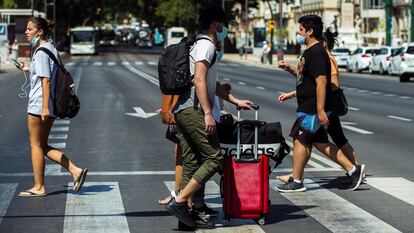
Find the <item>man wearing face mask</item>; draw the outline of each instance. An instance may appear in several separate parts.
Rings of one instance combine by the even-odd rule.
[[[322,43],[320,42],[323,38],[323,23],[320,17],[316,15],[305,15],[299,19],[299,28],[297,36],[297,44],[306,45],[306,50],[301,58],[297,69],[291,66],[285,61],[279,61],[279,67],[289,72],[296,77],[296,94],[298,105],[296,117],[297,117],[290,134],[293,139],[293,174],[291,179],[284,185],[277,187],[278,192],[302,192],[306,190],[302,180],[305,166],[310,156],[313,144],[318,148],[333,148],[329,142],[326,129],[329,124],[328,116],[330,115],[332,108],[331,74],[329,57]],[[355,166],[344,156],[345,163],[341,163],[353,180],[351,189],[354,190],[359,186],[364,168],[360,166]],[[335,148],[330,150],[330,153],[337,155],[339,149]],[[291,98],[291,95],[286,98]]]
[[[206,7],[202,10],[199,17],[200,32],[195,39],[206,38],[202,40],[197,40],[190,49],[190,71],[194,78],[194,86],[186,93],[180,96],[177,104],[173,110],[177,126],[181,134],[180,143],[182,148],[183,166],[182,189],[178,196],[172,198],[166,208],[168,212],[175,216],[186,225],[193,228],[210,228],[215,226],[211,222],[208,224],[202,219],[194,219],[189,212],[188,200],[217,172],[222,170],[223,156],[220,151],[220,146],[216,130],[216,122],[213,117],[212,111],[215,95],[240,107],[250,109],[252,104],[249,100],[240,100],[229,94],[223,86],[217,84],[217,70],[218,66],[214,59],[216,51],[215,44],[218,41],[223,41],[227,35],[228,30],[225,25],[226,17],[222,8],[214,5]],[[214,65],[210,66],[214,61]]]

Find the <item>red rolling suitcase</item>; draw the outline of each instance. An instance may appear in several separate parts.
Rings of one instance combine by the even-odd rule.
[[[224,216],[221,223],[225,226],[229,224],[230,219],[254,219],[258,224],[262,225],[266,224],[269,210],[269,163],[268,156],[258,154],[258,125],[255,126],[253,159],[251,154],[247,156],[241,152],[240,131],[240,124],[237,127],[237,152],[236,156],[226,156],[224,163],[224,171],[222,188],[223,194],[223,200]],[[259,107],[255,105],[255,122],[260,123],[258,120],[258,111]],[[240,109],[238,109],[238,122],[240,119]]]

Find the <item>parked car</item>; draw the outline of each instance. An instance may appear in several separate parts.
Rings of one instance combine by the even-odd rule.
[[[361,72],[364,70],[368,70],[371,60],[371,58],[373,54],[378,53],[379,49],[378,48],[366,47],[358,47],[354,52],[349,58],[347,66],[347,71]]]
[[[408,82],[410,78],[410,77],[414,77],[414,43],[411,43],[406,46],[400,49],[395,56],[392,57],[391,62],[389,68],[391,74],[395,74],[400,76],[400,82]]]
[[[348,63],[349,58],[351,53],[351,50],[348,48],[344,48],[345,47],[341,48],[336,48],[332,49],[331,53],[332,53],[335,58],[335,59],[337,62],[338,67],[346,67]]]
[[[371,59],[371,62],[369,68],[369,72],[372,73],[379,72],[380,74],[384,74],[389,71],[388,70],[391,59],[393,54],[394,54],[401,48],[399,47],[390,47],[386,46],[388,47],[382,47],[380,48],[378,53],[374,54]]]

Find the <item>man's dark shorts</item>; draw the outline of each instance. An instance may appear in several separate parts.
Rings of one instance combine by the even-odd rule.
[[[297,112],[297,118],[295,122],[289,135],[295,140],[296,139],[306,146],[312,147],[313,143],[328,143],[328,139],[327,130],[321,125],[317,115],[314,115],[301,112]]]

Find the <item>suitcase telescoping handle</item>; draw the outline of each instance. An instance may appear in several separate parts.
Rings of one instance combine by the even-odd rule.
[[[240,134],[241,132],[240,128],[240,124],[237,124],[237,148],[236,161],[240,161],[241,159],[241,138]],[[254,160],[253,162],[259,161],[258,148],[258,127],[256,124],[255,129],[254,149]],[[258,121],[258,114],[259,106],[254,104],[250,106],[253,108],[251,109],[255,110],[255,120]],[[237,121],[240,122],[240,112],[242,109],[241,107],[237,107]]]

